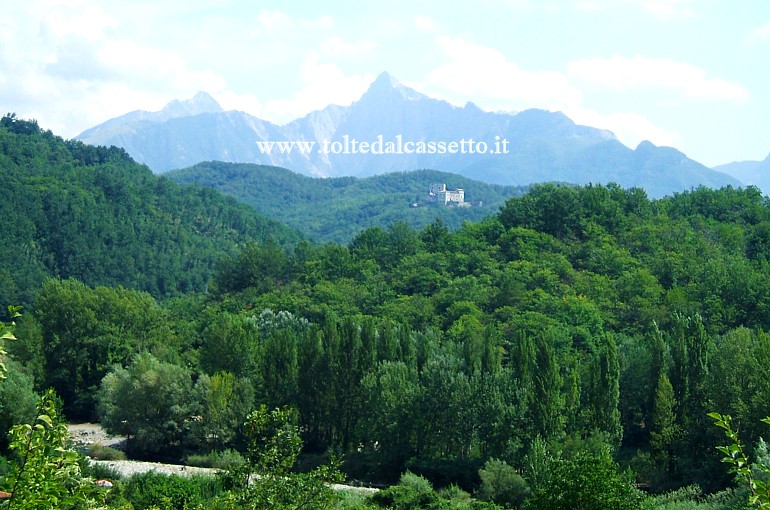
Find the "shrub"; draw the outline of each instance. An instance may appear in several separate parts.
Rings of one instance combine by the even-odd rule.
[[[86,451],[86,455],[91,458],[97,460],[126,460],[126,454],[122,451],[111,447],[95,444],[89,446]]]
[[[101,463],[91,462],[84,458],[81,464],[81,472],[83,476],[95,480],[104,480],[115,481],[123,478],[122,474],[114,468]]]
[[[127,443],[128,451],[154,455],[171,450],[180,445],[187,430],[186,421],[191,414],[192,383],[191,374],[187,368],[162,361],[145,352],[136,355],[128,368],[116,366],[103,378],[99,395],[99,407],[101,422],[107,432],[114,435],[124,435],[130,437]]]
[[[175,475],[165,475],[154,472],[149,472],[132,476],[125,484],[125,496],[136,510],[149,509],[155,507],[172,510],[183,510],[205,504],[223,492],[222,486],[216,478],[204,476],[197,476],[183,477]]]
[[[31,378],[23,373],[20,368],[14,361],[9,359],[6,363],[10,370],[0,386],[0,452],[6,451],[8,444],[6,433],[14,424],[31,422],[35,417],[36,405],[38,398],[33,389],[33,382]]]
[[[409,471],[420,475],[431,481],[434,486],[438,488],[448,487],[454,483],[464,490],[471,491],[479,485],[478,471],[482,466],[480,459],[464,459],[452,457],[447,458],[433,459],[424,458],[416,459],[411,459],[406,466]]]
[[[479,471],[479,475],[482,481],[481,485],[476,495],[480,500],[492,501],[507,508],[519,508],[529,493],[529,488],[523,477],[504,461],[490,458]]]
[[[610,508],[620,510],[639,510],[644,496],[631,484],[630,474],[618,473],[618,467],[607,450],[599,454],[586,452],[578,453],[574,458],[569,460],[559,459],[551,462],[551,474],[547,482],[538,487],[526,501],[527,508],[534,510],[570,510],[574,508],[580,508],[584,510],[604,510]]]
[[[410,509],[427,508],[437,504],[439,500],[438,494],[434,491],[430,482],[423,477],[408,471],[401,476],[399,484],[392,486],[377,493],[372,497],[372,501],[383,507],[399,509]]]
[[[244,464],[245,460],[241,454],[235,450],[227,449],[228,450],[211,452],[204,455],[194,454],[186,457],[186,464],[193,466],[211,468],[224,470],[236,468]]]

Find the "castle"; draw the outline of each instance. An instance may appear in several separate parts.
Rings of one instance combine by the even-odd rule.
[[[448,190],[445,183],[440,184],[434,184],[430,186],[428,197],[428,201],[442,203],[446,205],[464,205],[464,190],[460,188],[453,190]]]

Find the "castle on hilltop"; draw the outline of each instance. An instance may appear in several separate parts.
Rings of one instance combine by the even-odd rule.
[[[457,205],[461,206],[466,204],[464,201],[464,190],[460,188],[453,190],[448,190],[445,183],[435,184],[430,186],[428,197],[428,202],[433,202],[442,203],[446,205]]]

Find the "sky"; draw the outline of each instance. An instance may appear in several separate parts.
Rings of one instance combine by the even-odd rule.
[[[578,123],[613,131],[621,142],[633,148],[642,140],[674,147],[707,166],[743,160],[763,160],[770,152],[770,0],[587,0],[367,1],[143,0],[4,0],[0,15],[0,112],[37,120],[42,127],[70,139],[83,130],[133,110],[157,111],[172,99],[185,99],[206,90],[226,109],[240,110],[281,125],[330,104],[348,105],[359,98],[382,71],[422,93],[461,106],[470,101],[488,111],[518,112],[532,107],[562,112]]]

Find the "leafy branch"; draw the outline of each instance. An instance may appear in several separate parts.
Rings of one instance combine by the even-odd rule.
[[[16,340],[13,333],[16,323],[12,320],[21,316],[20,309],[22,307],[8,306],[8,311],[12,322],[8,323],[4,323],[0,322],[0,381],[6,378],[7,369],[3,361],[7,354],[2,345],[2,340]]]
[[[731,471],[736,473],[738,477],[744,480],[750,491],[749,503],[764,509],[770,509],[770,483],[767,479],[763,480],[756,477],[755,470],[770,475],[770,467],[760,463],[751,463],[748,458],[745,449],[731,423],[731,416],[712,412],[707,415],[715,420],[715,425],[725,431],[725,435],[732,443],[726,446],[718,446],[717,449],[725,455],[720,461],[732,465]],[[770,416],[760,421],[770,425]]]

